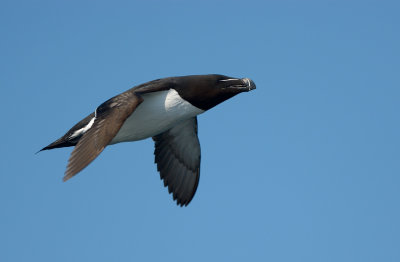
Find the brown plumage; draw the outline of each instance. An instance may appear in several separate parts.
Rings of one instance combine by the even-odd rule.
[[[178,205],[187,206],[193,198],[198,186],[200,174],[200,145],[197,134],[197,115],[242,92],[246,92],[255,89],[255,84],[248,78],[239,79],[220,75],[192,75],[194,76],[172,77],[154,80],[134,87],[108,100],[102,104],[93,112],[76,124],[63,136],[41,150],[46,150],[64,147],[75,146],[70,156],[63,180],[66,181],[78,173],[91,163],[104,149],[108,145],[122,142],[135,141],[152,137],[155,143],[155,162],[161,178]]]
[[[120,129],[127,117],[131,115],[136,108],[143,100],[140,96],[134,93],[124,93],[119,96],[112,98],[97,108],[93,125],[80,139],[71,154],[63,180],[66,181],[82,170],[96,158],[111,141]]]

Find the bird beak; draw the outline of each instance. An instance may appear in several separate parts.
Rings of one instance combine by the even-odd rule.
[[[252,91],[250,90],[256,89],[256,85],[255,84],[252,80],[248,78],[244,78],[240,79],[231,78],[229,79],[224,79],[219,81],[228,83],[227,84],[227,86],[223,88],[236,93],[245,92]]]
[[[248,89],[246,90],[249,91],[256,89],[256,85],[255,84],[251,79],[247,78],[242,78],[244,79],[241,79],[245,84]]]

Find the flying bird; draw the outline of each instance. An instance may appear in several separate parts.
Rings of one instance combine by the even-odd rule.
[[[214,74],[208,75],[196,75],[162,78],[138,85],[108,100],[97,107],[95,111],[76,124],[63,136],[41,150],[75,146],[70,156],[63,180],[66,181],[78,173],[92,162],[104,149],[108,145],[124,142],[136,141],[152,137],[155,143],[154,153],[158,171],[169,191],[180,206],[187,206],[193,198],[199,183],[201,154],[197,128],[197,116],[226,100],[240,93],[250,91],[256,88],[254,82],[248,78],[237,78]]]

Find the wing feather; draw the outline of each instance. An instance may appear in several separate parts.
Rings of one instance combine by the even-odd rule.
[[[160,178],[164,180],[164,186],[168,186],[169,193],[172,193],[173,199],[176,200],[178,205],[185,206],[189,204],[193,197],[197,189],[200,173],[200,160],[201,158],[200,145],[197,134],[197,118],[194,117],[179,124],[169,130],[152,138],[155,142],[155,148],[154,152],[155,156],[155,162],[157,165],[157,169],[160,173]]]
[[[105,102],[96,109],[94,122],[92,126],[81,138],[74,149],[71,154],[63,180],[66,181],[81,171],[95,159],[113,139],[125,121],[143,100],[139,95],[131,92],[125,92]]]

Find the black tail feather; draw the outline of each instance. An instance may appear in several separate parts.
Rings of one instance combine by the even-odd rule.
[[[73,135],[77,130],[81,129],[87,125],[94,116],[94,113],[92,113],[83,119],[69,130],[66,134],[52,143],[38,151],[37,153],[42,152],[40,151],[48,150],[56,148],[68,147],[75,146],[78,142],[82,135],[78,135],[78,136]],[[75,137],[72,140],[71,137]]]
[[[45,150],[49,150],[57,148],[68,147],[75,146],[76,144],[76,142],[74,141],[68,141],[63,137],[57,140],[45,147],[38,151],[36,154],[40,152]]]

